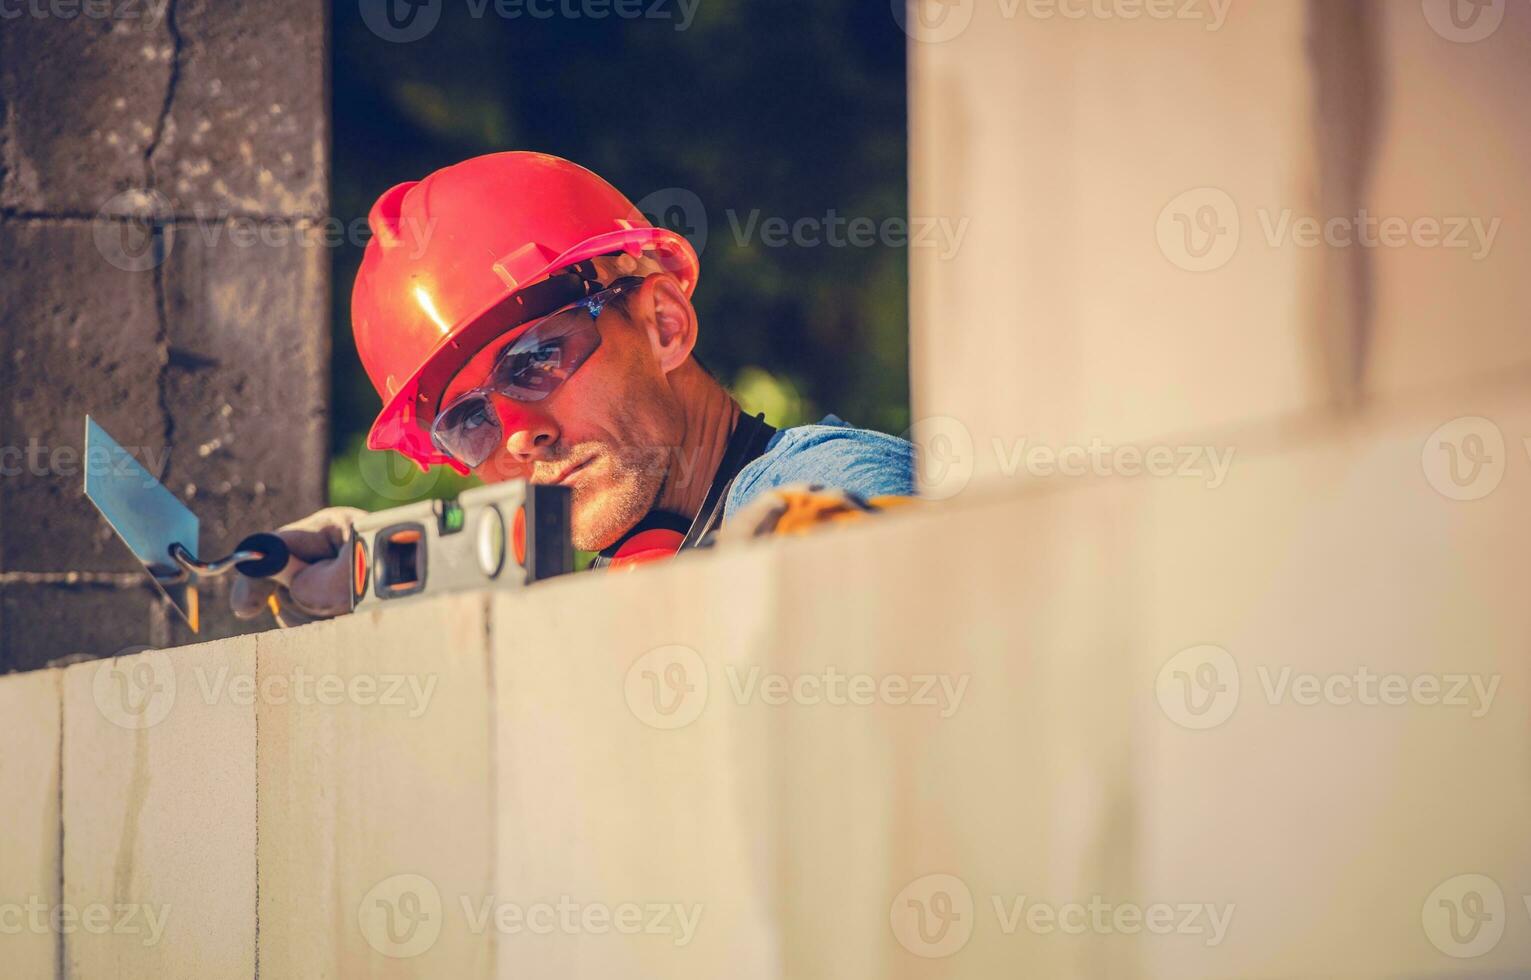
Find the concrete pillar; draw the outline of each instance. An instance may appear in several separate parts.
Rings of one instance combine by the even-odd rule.
[[[165,617],[132,560],[80,493],[83,416],[89,412],[199,512],[205,549],[226,547],[247,532],[306,513],[323,503],[328,343],[328,260],[316,222],[327,211],[326,23],[324,7],[309,0],[247,5],[194,0],[87,0],[73,4],[28,4],[11,7],[0,33],[0,309],[8,337],[0,373],[0,671],[31,668],[68,655],[102,656],[133,645],[187,642],[191,634]],[[203,639],[237,632],[218,595],[206,596]]]

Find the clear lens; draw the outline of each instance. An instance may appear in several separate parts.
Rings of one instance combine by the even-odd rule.
[[[521,401],[539,401],[551,394],[600,346],[600,335],[588,308],[583,305],[552,315],[529,330],[499,357],[488,385],[496,392]]]
[[[431,439],[438,448],[471,468],[480,465],[492,455],[503,434],[498,415],[489,397],[490,391],[519,401],[534,402],[548,397],[600,346],[601,338],[595,321],[606,299],[615,289],[588,298],[568,309],[553,313],[526,331],[499,355],[485,385],[464,395],[438,415],[431,428]]]
[[[470,467],[479,465],[489,458],[500,439],[501,427],[492,404],[487,396],[477,391],[463,396],[439,416],[432,428],[433,440],[439,448]]]

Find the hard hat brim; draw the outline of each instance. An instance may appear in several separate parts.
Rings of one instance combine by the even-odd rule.
[[[520,325],[529,325],[537,317],[516,319],[515,298],[526,289],[575,264],[617,252],[649,255],[679,279],[688,296],[693,295],[699,274],[699,259],[686,238],[665,228],[636,227],[595,235],[556,257],[493,302],[451,326],[418,367],[387,400],[368,432],[367,448],[398,451],[426,470],[432,465],[448,465],[461,474],[469,472],[466,466],[437,449],[429,438],[428,427],[442,392],[425,390],[438,385],[422,384],[426,379],[449,379],[489,343]]]

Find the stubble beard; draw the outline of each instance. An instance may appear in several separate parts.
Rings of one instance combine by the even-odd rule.
[[[677,440],[665,433],[680,431],[680,416],[678,408],[650,428],[631,415],[624,416],[621,424],[623,443],[619,445],[602,445],[599,450],[600,462],[593,465],[607,471],[600,483],[585,485],[576,478],[571,500],[571,537],[576,548],[586,551],[598,551],[611,545],[636,524],[653,508],[664,488],[672,458],[670,443]]]

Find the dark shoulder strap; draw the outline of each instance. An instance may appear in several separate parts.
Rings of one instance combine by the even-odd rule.
[[[741,412],[707,495],[681,546],[681,550],[695,547],[709,533],[717,529],[721,524],[728,493],[740,471],[763,454],[777,430],[765,422],[763,413],[752,417]]]
[[[753,417],[740,413],[703,504],[695,518],[689,521],[673,512],[652,510],[636,525],[594,559],[592,568],[608,568],[628,541],[646,531],[665,530],[682,537],[678,550],[694,547],[720,525],[728,493],[740,471],[763,453],[777,430],[763,421],[763,415]]]

